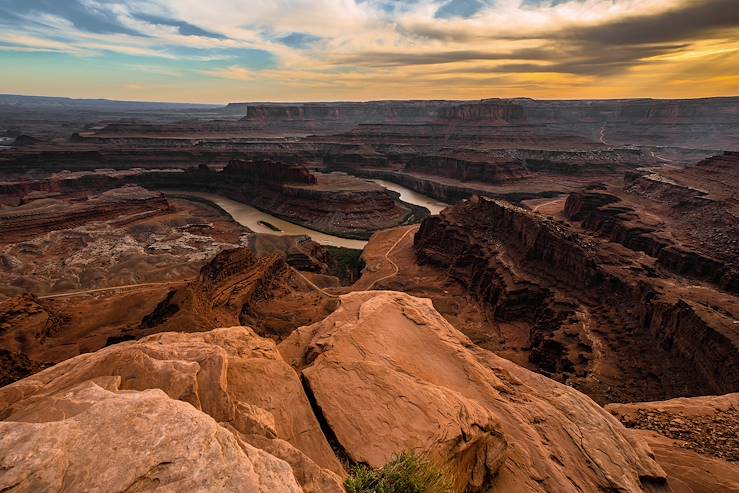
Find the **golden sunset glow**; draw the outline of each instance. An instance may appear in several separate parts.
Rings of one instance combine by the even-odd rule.
[[[556,98],[699,97],[737,94],[739,87],[739,10],[735,0],[406,0],[293,0],[271,1],[218,0],[206,2],[191,0],[77,0],[66,2],[43,0],[5,0],[0,3],[0,92],[123,99],[210,102],[273,100],[341,100],[517,97]]]

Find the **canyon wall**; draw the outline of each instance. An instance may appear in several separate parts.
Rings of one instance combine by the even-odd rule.
[[[385,121],[429,120],[433,117],[438,107],[449,103],[445,102],[425,101],[373,101],[369,102],[306,103],[242,103],[240,107],[246,110],[244,120],[248,121],[255,120],[270,121],[289,120],[326,120],[352,122]]]
[[[584,389],[598,400],[610,400],[593,381],[609,381],[610,390],[625,393],[611,398],[626,400],[651,400],[677,395],[735,391],[739,386],[739,341],[732,332],[726,317],[708,317],[699,303],[683,301],[656,279],[650,268],[628,257],[617,257],[597,241],[577,233],[565,225],[504,202],[475,197],[424,221],[415,238],[415,247],[419,262],[439,266],[489,307],[493,318],[503,321],[525,321],[530,328],[531,362],[542,371]],[[626,385],[610,382],[612,377],[600,373],[601,369],[613,365],[620,367],[618,352],[637,354],[650,346],[656,363],[631,361],[620,370]],[[653,372],[654,381],[640,381],[637,376],[641,370]]]
[[[739,203],[736,199],[735,185],[739,175],[739,153],[728,152],[681,169],[667,169],[636,170],[626,173],[622,186],[612,186],[608,191],[588,190],[570,193],[563,212],[571,220],[579,222],[580,226],[610,240],[621,244],[632,250],[644,252],[655,259],[657,266],[675,274],[710,283],[732,293],[739,293],[739,266],[736,261],[739,256],[739,226],[737,222]]]
[[[65,202],[49,199],[43,200],[23,206],[0,210],[0,243],[12,243],[26,240],[47,232],[62,229],[67,229],[86,224],[93,221],[101,221],[119,218],[124,221],[127,216],[140,218],[144,215],[155,215],[169,210],[169,204],[162,194],[153,192],[134,186],[128,186],[105,191],[97,195],[81,197],[79,201],[70,206]]]

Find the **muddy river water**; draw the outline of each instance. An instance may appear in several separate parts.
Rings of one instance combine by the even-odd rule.
[[[232,216],[235,221],[255,232],[279,235],[307,235],[320,244],[358,249],[363,249],[367,242],[363,240],[348,239],[317,231],[290,222],[279,218],[248,205],[213,193],[197,192],[178,192],[170,192],[177,196],[191,196],[206,200],[218,206]],[[448,205],[391,182],[380,180],[370,180],[388,189],[399,193],[402,201],[425,207],[433,214],[437,214]],[[282,231],[275,231],[262,223],[269,223]]]

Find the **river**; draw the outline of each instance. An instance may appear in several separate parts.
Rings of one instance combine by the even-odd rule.
[[[199,192],[171,191],[174,196],[192,196],[206,200],[218,206],[225,211],[237,222],[255,232],[276,235],[306,235],[320,244],[356,249],[363,249],[367,242],[363,240],[348,239],[313,230],[279,218],[248,205],[213,193]],[[380,180],[370,180],[388,189],[399,193],[401,200],[409,203],[426,207],[432,214],[436,214],[446,206],[445,204],[391,182]],[[264,225],[260,221],[266,222],[280,229],[282,231],[275,231]]]
[[[446,203],[439,201],[395,183],[379,179],[367,179],[378,184],[389,190],[399,193],[402,201],[412,204],[422,206],[428,209],[431,215],[437,215],[444,209],[450,205]]]

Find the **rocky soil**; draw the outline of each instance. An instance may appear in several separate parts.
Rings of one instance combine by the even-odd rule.
[[[661,402],[626,404],[612,404],[605,407],[629,428],[654,431],[679,443],[681,447],[706,455],[736,463],[739,463],[739,394],[729,394],[717,397],[679,398]]]
[[[654,452],[657,460],[670,477],[668,482],[675,491],[687,491],[711,493],[719,491],[732,492],[739,491],[739,444],[737,440],[739,433],[739,393],[691,398],[680,398],[658,402],[607,405],[606,409],[632,430],[637,438],[646,442]]]
[[[165,198],[136,187],[127,187],[97,195],[91,192],[91,198],[65,195],[31,201],[25,206],[0,208],[0,229],[5,228],[6,232],[0,241],[0,299],[28,292],[43,296],[91,289],[133,284],[183,280],[196,275],[201,266],[223,248],[238,246],[247,230],[211,208],[189,202]],[[80,210],[87,211],[82,215],[76,213]],[[10,234],[9,229],[21,232]]]

